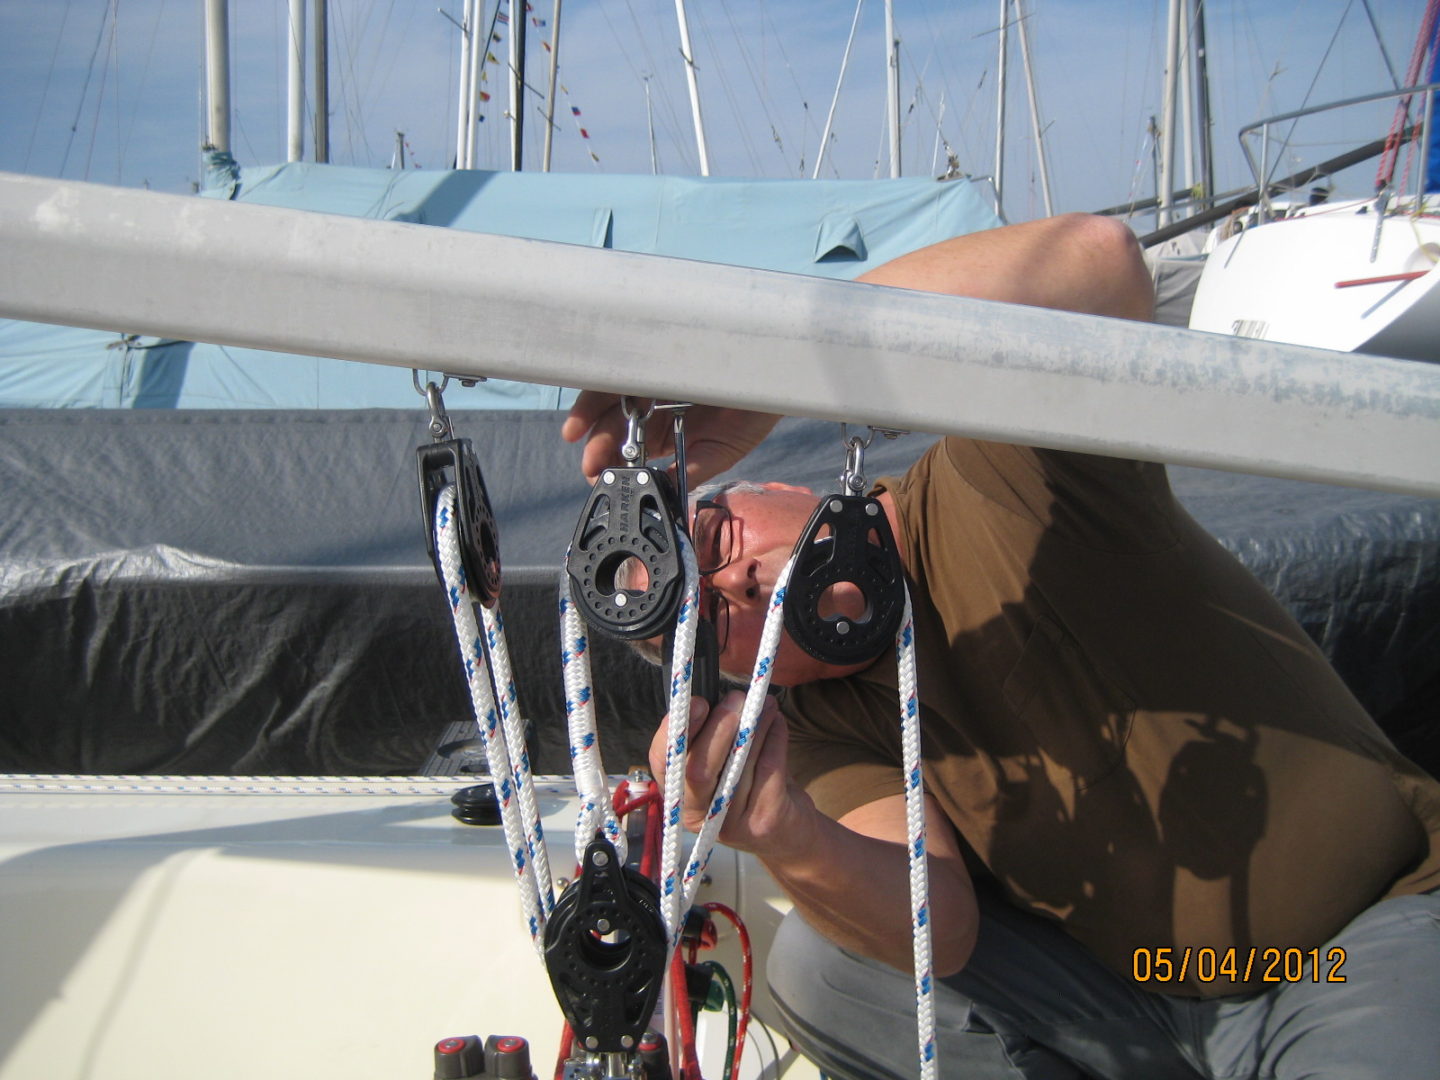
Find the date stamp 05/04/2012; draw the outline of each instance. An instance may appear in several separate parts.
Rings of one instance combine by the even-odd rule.
[[[1228,982],[1244,984],[1255,980],[1264,983],[1288,983],[1313,982],[1344,983],[1345,949],[1339,946],[1307,949],[1249,946],[1220,948],[1183,946],[1134,949],[1131,975],[1137,983],[1180,983],[1192,979],[1201,983]]]

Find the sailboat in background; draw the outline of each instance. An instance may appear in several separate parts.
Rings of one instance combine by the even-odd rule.
[[[1255,123],[1245,134],[1258,133],[1267,148],[1272,126],[1318,112],[1379,98],[1398,97],[1400,101],[1376,180],[1377,194],[1368,198],[1331,201],[1321,189],[1312,200],[1299,205],[1273,202],[1263,196],[1255,209],[1240,212],[1218,236],[1201,276],[1189,322],[1192,329],[1413,360],[1440,361],[1440,215],[1436,211],[1440,177],[1430,175],[1436,132],[1432,119],[1433,101],[1440,84],[1435,79],[1433,26],[1428,22],[1421,32],[1420,60],[1430,54],[1429,81],[1419,82],[1414,63],[1405,89],[1284,114]],[[1258,190],[1265,193],[1271,164],[1264,152],[1255,169]],[[1408,156],[1408,167],[1396,173],[1401,154]]]
[[[1196,279],[1187,325],[1196,330],[1345,351],[1428,361],[1440,360],[1440,215],[1436,214],[1440,175],[1432,110],[1437,89],[1436,8],[1431,3],[1423,17],[1403,87],[1284,112],[1241,128],[1240,141],[1255,182],[1251,190],[1212,209],[1213,175],[1208,164],[1188,218],[1176,218],[1173,207],[1174,90],[1166,88],[1167,136],[1160,175],[1156,231],[1143,239],[1147,246],[1181,243],[1180,257],[1160,264]],[[1275,176],[1295,140],[1296,121],[1389,99],[1399,99],[1390,129],[1383,139],[1281,180]],[[1376,156],[1382,159],[1371,197],[1331,199],[1329,174]],[[1196,28],[1203,34],[1203,6],[1194,12]],[[1172,17],[1171,46],[1172,70],[1177,38]],[[1308,199],[1289,194],[1312,184]],[[1184,241],[1198,254],[1185,256]],[[1197,100],[1206,100],[1202,81]]]

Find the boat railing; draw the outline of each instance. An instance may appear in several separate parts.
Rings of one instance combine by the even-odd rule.
[[[1430,141],[1434,96],[1433,92],[1440,88],[1440,82],[1431,82],[1392,90],[1382,91],[1289,111],[1259,120],[1241,128],[1238,137],[1242,150],[1259,190],[1262,217],[1269,218],[1269,194],[1271,169],[1279,166],[1287,140],[1281,140],[1273,164],[1271,160],[1271,126],[1325,112],[1388,99],[1408,98],[1418,94],[1426,95],[1424,111],[1419,133],[1421,146],[1428,146]],[[1427,161],[1422,153],[1416,195],[1417,206],[1427,184]],[[1258,134],[1260,141],[1260,156],[1258,164],[1249,141]]]

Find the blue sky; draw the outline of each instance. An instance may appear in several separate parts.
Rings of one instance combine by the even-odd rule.
[[[0,170],[181,192],[198,177],[203,47],[201,0],[0,0]],[[1153,191],[1148,119],[1159,112],[1165,7],[1161,0],[1027,0],[1039,98],[1057,210],[1094,209]],[[855,8],[851,0],[688,0],[713,174],[793,178],[811,174]],[[651,172],[647,76],[660,172],[694,175],[697,169],[673,0],[568,0],[563,7],[557,170]],[[459,16],[460,0],[331,0],[332,162],[386,166],[402,131],[410,167],[445,168],[454,153],[457,29],[440,11]],[[1239,186],[1246,176],[1234,136],[1240,125],[1264,115],[1384,88],[1389,80],[1362,0],[1283,0],[1246,4],[1210,2],[1207,21],[1220,188]],[[929,174],[948,146],[971,174],[993,171],[998,3],[895,0],[902,55],[905,173]],[[286,0],[232,0],[234,152],[243,164],[267,164],[284,158]],[[875,175],[883,149],[883,12],[881,0],[865,0],[824,175],[863,179]],[[1044,212],[1014,31],[1005,209],[1014,221]],[[1294,157],[1307,164],[1381,135],[1390,110],[1373,108],[1303,131]],[[1423,0],[1369,0],[1392,65],[1403,76],[1424,7]],[[507,160],[501,68],[491,64],[481,164],[501,168]],[[544,86],[548,26],[531,28],[531,83]],[[529,157],[538,168],[540,119],[531,105]],[[1345,178],[1350,190],[1365,191],[1374,168],[1361,167]],[[532,18],[551,21],[553,0],[532,0]]]

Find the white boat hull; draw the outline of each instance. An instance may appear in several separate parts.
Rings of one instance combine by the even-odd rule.
[[[1293,344],[1406,359],[1440,361],[1440,219],[1387,216],[1375,247],[1377,218],[1372,201],[1309,208],[1289,218],[1249,228],[1221,243],[1206,261],[1190,317],[1190,329]]]
[[[547,977],[524,929],[500,829],[462,825],[450,817],[450,798],[463,779],[338,780],[0,777],[0,951],[7,969],[0,983],[0,1079],[262,1077],[429,1078],[433,1044],[449,1035],[511,1034],[531,1040],[537,1076],[551,1075],[562,1023]],[[740,911],[762,955],[786,904],[757,863],[728,849],[717,849],[704,895]],[[753,1026],[773,1016],[759,975],[744,1076],[818,1076],[778,1035]],[[540,803],[554,862],[570,865],[574,820],[573,786],[559,781],[540,784]],[[720,1076],[726,1026],[719,1014],[701,1014],[704,1075]],[[722,941],[713,954],[739,982],[741,967],[735,936],[717,919]]]

